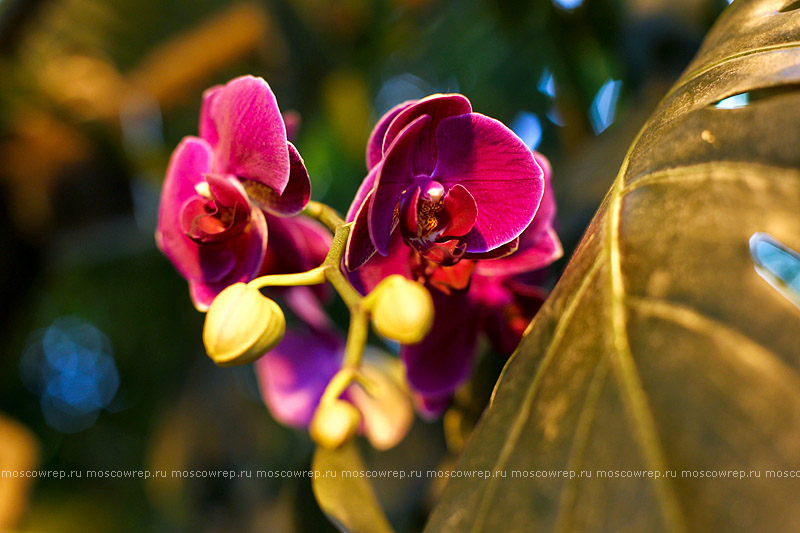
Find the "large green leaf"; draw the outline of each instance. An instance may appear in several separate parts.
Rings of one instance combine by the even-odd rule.
[[[699,54],[636,138],[610,191],[560,281],[502,375],[494,397],[464,453],[458,469],[505,472],[488,480],[453,477],[431,519],[427,531],[797,531],[800,527],[800,479],[770,476],[770,471],[800,475],[800,310],[756,273],[747,242],[755,232],[766,232],[793,249],[800,249],[800,12],[794,0],[736,0],[714,26]],[[734,109],[716,107],[719,100],[749,92],[749,105]],[[553,477],[554,471],[575,471],[577,478]],[[745,472],[745,478],[733,477],[732,470]]]

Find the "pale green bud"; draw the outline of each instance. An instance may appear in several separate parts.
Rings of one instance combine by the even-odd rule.
[[[203,341],[208,355],[218,366],[229,366],[247,364],[259,358],[278,344],[283,338],[285,331],[285,317],[280,307],[272,300],[262,295],[259,290],[240,282],[226,287],[213,301],[207,313],[203,333]]]
[[[353,405],[346,401],[339,399],[327,402],[323,401],[317,409],[312,419],[309,430],[312,438],[318,445],[332,449],[341,446],[355,435],[361,422],[361,414]]]
[[[373,326],[378,333],[388,338],[404,344],[414,344],[420,342],[428,332],[433,324],[434,314],[433,301],[427,289],[422,285],[395,274],[384,279],[368,296],[366,302],[371,314]]]

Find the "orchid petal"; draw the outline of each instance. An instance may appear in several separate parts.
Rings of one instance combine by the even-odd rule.
[[[204,179],[208,184],[210,192],[215,199],[224,206],[229,208],[233,208],[237,206],[245,206],[249,211],[250,205],[249,200],[241,182],[234,177],[230,176],[223,176],[216,174],[207,174]]]
[[[233,225],[235,217],[231,218],[226,226],[214,213],[209,213],[206,208],[209,201],[201,197],[194,197],[188,201],[180,210],[180,223],[182,231],[193,240],[197,242],[216,242],[223,239],[229,238],[229,231]]]
[[[304,427],[308,425],[328,383],[338,370],[343,354],[341,342],[333,336],[319,332],[302,334],[289,330],[280,344],[257,361],[255,367],[262,396],[275,419],[284,424],[297,427]]]
[[[257,181],[245,180],[243,184],[251,200],[264,210],[271,213],[286,216],[290,216],[298,214],[304,209],[310,199],[311,193],[311,186],[309,176],[303,160],[296,148],[291,143],[287,143],[290,159],[290,177],[287,185],[281,194]]]
[[[393,274],[398,274],[410,279],[414,279],[411,269],[411,263],[414,252],[411,248],[405,245],[400,235],[396,233],[392,237],[388,255],[375,254],[357,270],[348,273],[348,277],[356,289],[363,294],[370,292],[384,279]]]
[[[266,220],[270,233],[269,244],[259,274],[283,274],[307,271],[322,264],[330,248],[332,237],[329,231],[317,221],[304,217],[281,217],[265,213]],[[330,294],[327,285],[317,285],[310,287],[275,288],[271,290],[281,294],[293,312],[307,324],[317,329],[328,329],[331,324],[320,302]]]
[[[420,253],[424,258],[434,263],[449,266],[457,264],[464,255],[464,243],[458,239],[452,239],[435,242]]]
[[[540,233],[534,241],[527,243],[525,249],[520,248],[516,253],[497,260],[479,262],[476,271],[483,275],[513,275],[543,268],[551,264],[563,255],[563,249],[560,241],[554,229],[550,228],[544,233]]]
[[[347,222],[351,222],[355,220],[357,212],[372,191],[374,187],[376,177],[380,169],[380,163],[370,170],[357,191],[355,197],[348,210],[345,220]]]
[[[552,228],[556,214],[556,205],[554,193],[551,184],[552,171],[549,161],[541,154],[534,152],[533,154],[536,161],[543,170],[544,190],[541,202],[534,218],[530,225],[522,235],[522,239],[521,248],[527,248],[526,241],[534,242],[538,234]]]
[[[463,260],[451,266],[437,266],[427,277],[427,284],[432,287],[446,294],[451,294],[453,291],[458,292],[466,290],[470,285],[472,274],[475,268],[476,261]]]
[[[401,356],[406,366],[408,380],[412,389],[426,396],[444,396],[453,393],[460,384],[467,379],[471,370],[476,348],[479,316],[467,294],[446,295],[434,289],[431,293],[435,307],[435,319],[431,331],[420,344],[402,347]]]
[[[238,282],[248,282],[255,278],[260,270],[267,247],[267,225],[263,213],[256,207],[251,209],[249,222],[238,236],[216,246],[199,246],[199,257],[198,264],[204,273],[202,277],[193,279],[189,278],[190,294],[197,310],[206,311],[216,295],[229,285]],[[229,269],[220,280],[218,275],[214,275],[212,268],[219,269],[219,264],[227,258],[231,258],[231,264]]]
[[[409,235],[415,235],[419,236],[420,230],[418,220],[418,205],[421,192],[421,186],[416,186],[410,191],[408,191],[401,196],[399,208],[399,222],[401,229]]]
[[[546,267],[563,255],[563,247],[553,227],[556,211],[555,199],[551,184],[551,166],[545,157],[538,153],[534,152],[534,156],[537,162],[543,168],[545,186],[544,193],[538,210],[531,224],[521,235],[518,251],[500,260],[479,262],[476,271],[484,275],[513,275]]]
[[[373,129],[368,139],[366,156],[367,168],[371,170],[376,165],[380,162],[383,156],[383,145],[384,137],[389,126],[396,116],[403,110],[416,102],[416,100],[410,100],[401,103],[393,107],[381,117]]]
[[[327,329],[334,327],[333,323],[325,311],[318,296],[315,292],[312,287],[299,286],[286,289],[284,299],[292,311],[305,323],[313,328],[318,330]]]
[[[351,271],[358,269],[374,256],[377,251],[370,238],[369,231],[369,222],[368,218],[369,208],[369,204],[372,197],[372,190],[355,214],[352,228],[346,244],[345,255],[344,260],[346,268]]]
[[[199,125],[199,134],[212,148],[216,147],[219,140],[219,136],[211,114],[211,110],[217,97],[225,86],[217,85],[205,90],[202,97],[202,104],[200,112]]]
[[[388,252],[390,236],[394,226],[394,215],[395,207],[402,192],[411,185],[415,183],[412,171],[413,157],[418,146],[417,137],[422,130],[427,127],[431,120],[429,116],[423,115],[416,119],[403,130],[385,153],[384,161],[376,177],[373,196],[370,202],[368,217],[370,238],[378,251],[385,256]]]
[[[286,128],[287,139],[291,142],[295,141],[300,129],[302,121],[300,113],[295,110],[289,110],[282,113],[282,117]]]
[[[215,159],[213,167],[217,172],[233,174],[241,178],[260,182],[281,195],[289,182],[290,165],[285,126],[274,95],[269,86],[263,79],[250,76],[244,76],[234,79],[213,95],[210,111],[219,139],[215,147]]]
[[[438,149],[438,162],[433,178],[450,187],[460,183],[472,194],[477,206],[478,214],[475,226],[467,235],[468,252],[486,252],[513,240],[530,224],[540,203],[544,187],[542,170],[535,161],[531,152],[521,140],[500,122],[480,114],[471,113],[443,119],[436,131],[436,141]]]
[[[511,241],[487,252],[475,253],[466,253],[464,256],[465,259],[480,260],[484,262],[492,261],[493,262],[497,262],[495,260],[504,258],[513,254],[519,250],[521,237],[517,237]]]
[[[422,418],[429,421],[434,421],[440,417],[445,412],[452,402],[452,393],[440,396],[430,396],[418,394],[415,398],[415,407]]]
[[[190,239],[183,231],[181,216],[185,204],[193,198],[200,198],[194,186],[204,182],[203,175],[211,169],[212,151],[207,142],[197,137],[186,137],[181,142],[171,156],[162,190],[156,236],[158,246],[167,258],[171,261],[182,276],[188,279],[201,279],[205,276],[199,261],[200,245]]]
[[[547,292],[542,288],[528,285],[510,280],[506,280],[501,286],[507,293],[512,305],[490,307],[484,312],[483,326],[495,351],[504,356],[508,356],[515,350],[521,339],[524,331],[547,297]]]
[[[232,209],[233,213],[228,215],[229,222],[225,223],[214,216],[196,214],[199,202],[205,203],[201,196],[197,196],[182,209],[182,226],[186,235],[196,241],[202,241],[204,245],[200,249],[200,265],[203,272],[202,280],[206,282],[218,282],[233,271],[236,256],[232,256],[232,244],[240,237],[250,218],[251,207],[241,183],[235,177],[206,174],[206,183],[217,207]],[[216,246],[204,246],[215,242]]]
[[[446,231],[445,235],[449,237],[459,237],[465,235],[472,229],[475,224],[478,214],[476,202],[468,190],[460,184],[456,184],[448,192],[444,199],[444,203],[443,207],[449,219],[446,223]]]
[[[449,117],[470,113],[472,109],[469,100],[461,94],[435,94],[422,99],[402,109],[388,127],[383,140],[383,153],[387,153],[390,146],[406,127],[419,117],[426,115],[432,117],[428,128],[418,134],[419,147],[414,155],[414,169],[416,173],[429,175],[433,170],[436,164],[437,148],[433,134],[441,121]]]
[[[270,242],[260,274],[280,274],[302,272],[318,266],[324,261],[332,241],[331,233],[319,223],[314,220],[303,217],[281,217],[266,213],[265,217],[267,224],[270,229]]]

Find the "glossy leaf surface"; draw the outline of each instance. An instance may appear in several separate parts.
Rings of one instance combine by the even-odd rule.
[[[502,375],[492,402],[466,448],[458,468],[464,471],[496,471],[506,476],[452,478],[425,531],[795,531],[800,521],[800,480],[786,476],[800,465],[800,310],[756,273],[747,242],[755,232],[764,232],[795,251],[800,247],[800,11],[784,0],[736,0],[718,20],[692,64],[661,103],[632,146],[613,185],[561,279]]]

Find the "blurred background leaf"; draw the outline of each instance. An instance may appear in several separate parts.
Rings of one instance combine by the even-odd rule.
[[[38,462],[38,443],[29,430],[17,422],[6,417],[0,413],[0,471],[29,471],[35,468]],[[29,477],[11,477],[0,478],[0,530],[9,530],[15,527],[20,521],[27,508],[27,501],[34,479]]]
[[[425,531],[557,530],[562,531],[795,531],[800,518],[795,496],[800,485],[796,478],[769,477],[768,471],[790,471],[800,464],[800,309],[758,275],[748,242],[755,232],[765,232],[796,251],[800,246],[800,155],[795,148],[800,138],[799,4],[780,0],[736,1],[718,20],[697,56],[637,136],[612,187],[556,287],[502,375],[493,400],[458,464],[458,469],[506,472],[485,482],[455,478],[449,484]],[[577,477],[538,477],[536,471],[575,471]],[[635,471],[675,472],[675,477],[633,476]],[[745,471],[744,479],[719,479],[719,471]]]
[[[368,473],[355,442],[352,441],[337,449],[316,448],[312,462],[312,470],[321,476],[313,478],[314,493],[322,509],[341,530],[356,533],[364,532],[385,533],[393,532],[376,496]]]

